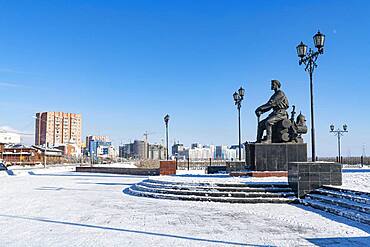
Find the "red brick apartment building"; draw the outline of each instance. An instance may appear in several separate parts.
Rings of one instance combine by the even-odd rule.
[[[77,144],[78,147],[81,148],[82,141],[81,137],[82,133],[82,121],[81,114],[58,112],[42,112],[36,113],[35,132],[35,145],[48,145],[57,146],[61,144],[67,144],[72,143]]]

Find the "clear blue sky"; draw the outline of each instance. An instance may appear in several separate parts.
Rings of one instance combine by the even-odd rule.
[[[343,155],[361,155],[363,144],[370,155],[369,103],[370,79],[370,2],[364,1],[181,1],[0,1],[0,125],[11,127],[24,132],[34,132],[34,113],[40,111],[62,111],[83,113],[83,134],[98,134],[111,136],[116,144],[142,138],[145,131],[154,132],[148,139],[152,142],[160,142],[164,135],[163,116],[168,113],[170,117],[170,141],[177,140],[186,144],[197,142],[209,144],[237,144],[237,112],[232,99],[233,92],[242,85],[247,90],[242,109],[243,140],[255,141],[256,123],[255,108],[266,101],[271,94],[269,80],[279,79],[291,103],[305,114],[309,123],[309,92],[308,75],[298,63],[295,47],[301,40],[310,46],[314,45],[311,37],[320,29],[327,36],[325,54],[320,57],[315,75],[315,91],[317,155],[336,155],[336,138],[328,133],[330,124],[340,125],[347,123],[350,131],[343,139]],[[309,144],[310,136],[306,135],[305,139]]]

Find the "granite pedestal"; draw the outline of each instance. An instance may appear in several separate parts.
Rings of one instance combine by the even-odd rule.
[[[288,166],[288,182],[293,191],[297,193],[298,197],[303,197],[307,194],[316,189],[324,185],[333,185],[338,186],[342,185],[342,169],[341,164],[332,162],[290,162]]]
[[[251,143],[247,145],[246,144],[247,162],[250,169],[256,171],[288,171],[288,162],[307,162],[307,144],[303,143],[302,144],[294,143],[274,143],[270,144],[256,143]]]

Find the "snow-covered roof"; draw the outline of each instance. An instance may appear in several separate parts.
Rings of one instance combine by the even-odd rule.
[[[31,155],[31,153],[29,152],[11,152],[7,151],[9,152],[3,152],[3,155]]]

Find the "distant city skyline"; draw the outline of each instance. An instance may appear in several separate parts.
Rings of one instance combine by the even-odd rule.
[[[110,136],[114,145],[138,139],[143,140],[145,131],[152,133],[148,138],[151,143],[161,143],[165,136],[163,117],[168,113],[171,117],[169,124],[169,141],[179,140],[186,145],[196,142],[219,145],[234,145],[238,143],[237,113],[231,94],[241,86],[245,87],[245,98],[241,107],[242,127],[242,141],[255,141],[257,120],[253,111],[271,95],[270,79],[279,79],[291,105],[295,105],[297,112],[303,111],[310,129],[309,98],[309,78],[303,67],[299,66],[295,48],[301,40],[309,46],[313,46],[312,36],[319,30],[326,35],[325,53],[321,56],[314,77],[316,129],[316,152],[318,156],[335,156],[337,152],[336,137],[329,133],[331,123],[338,127],[347,124],[349,133],[342,138],[342,154],[356,156],[370,153],[370,130],[365,124],[370,121],[368,95],[370,88],[370,48],[370,31],[361,24],[370,22],[370,3],[366,1],[312,1],[308,4],[304,1],[240,1],[100,1],[85,1],[61,2],[10,1],[1,3],[0,31],[0,88],[2,95],[0,102],[0,127],[12,129],[22,133],[34,133],[34,117],[35,112],[56,111],[81,113],[83,117],[82,136],[95,135]],[[310,134],[303,136],[308,145],[310,154]],[[23,140],[33,140],[33,136],[23,136]]]

